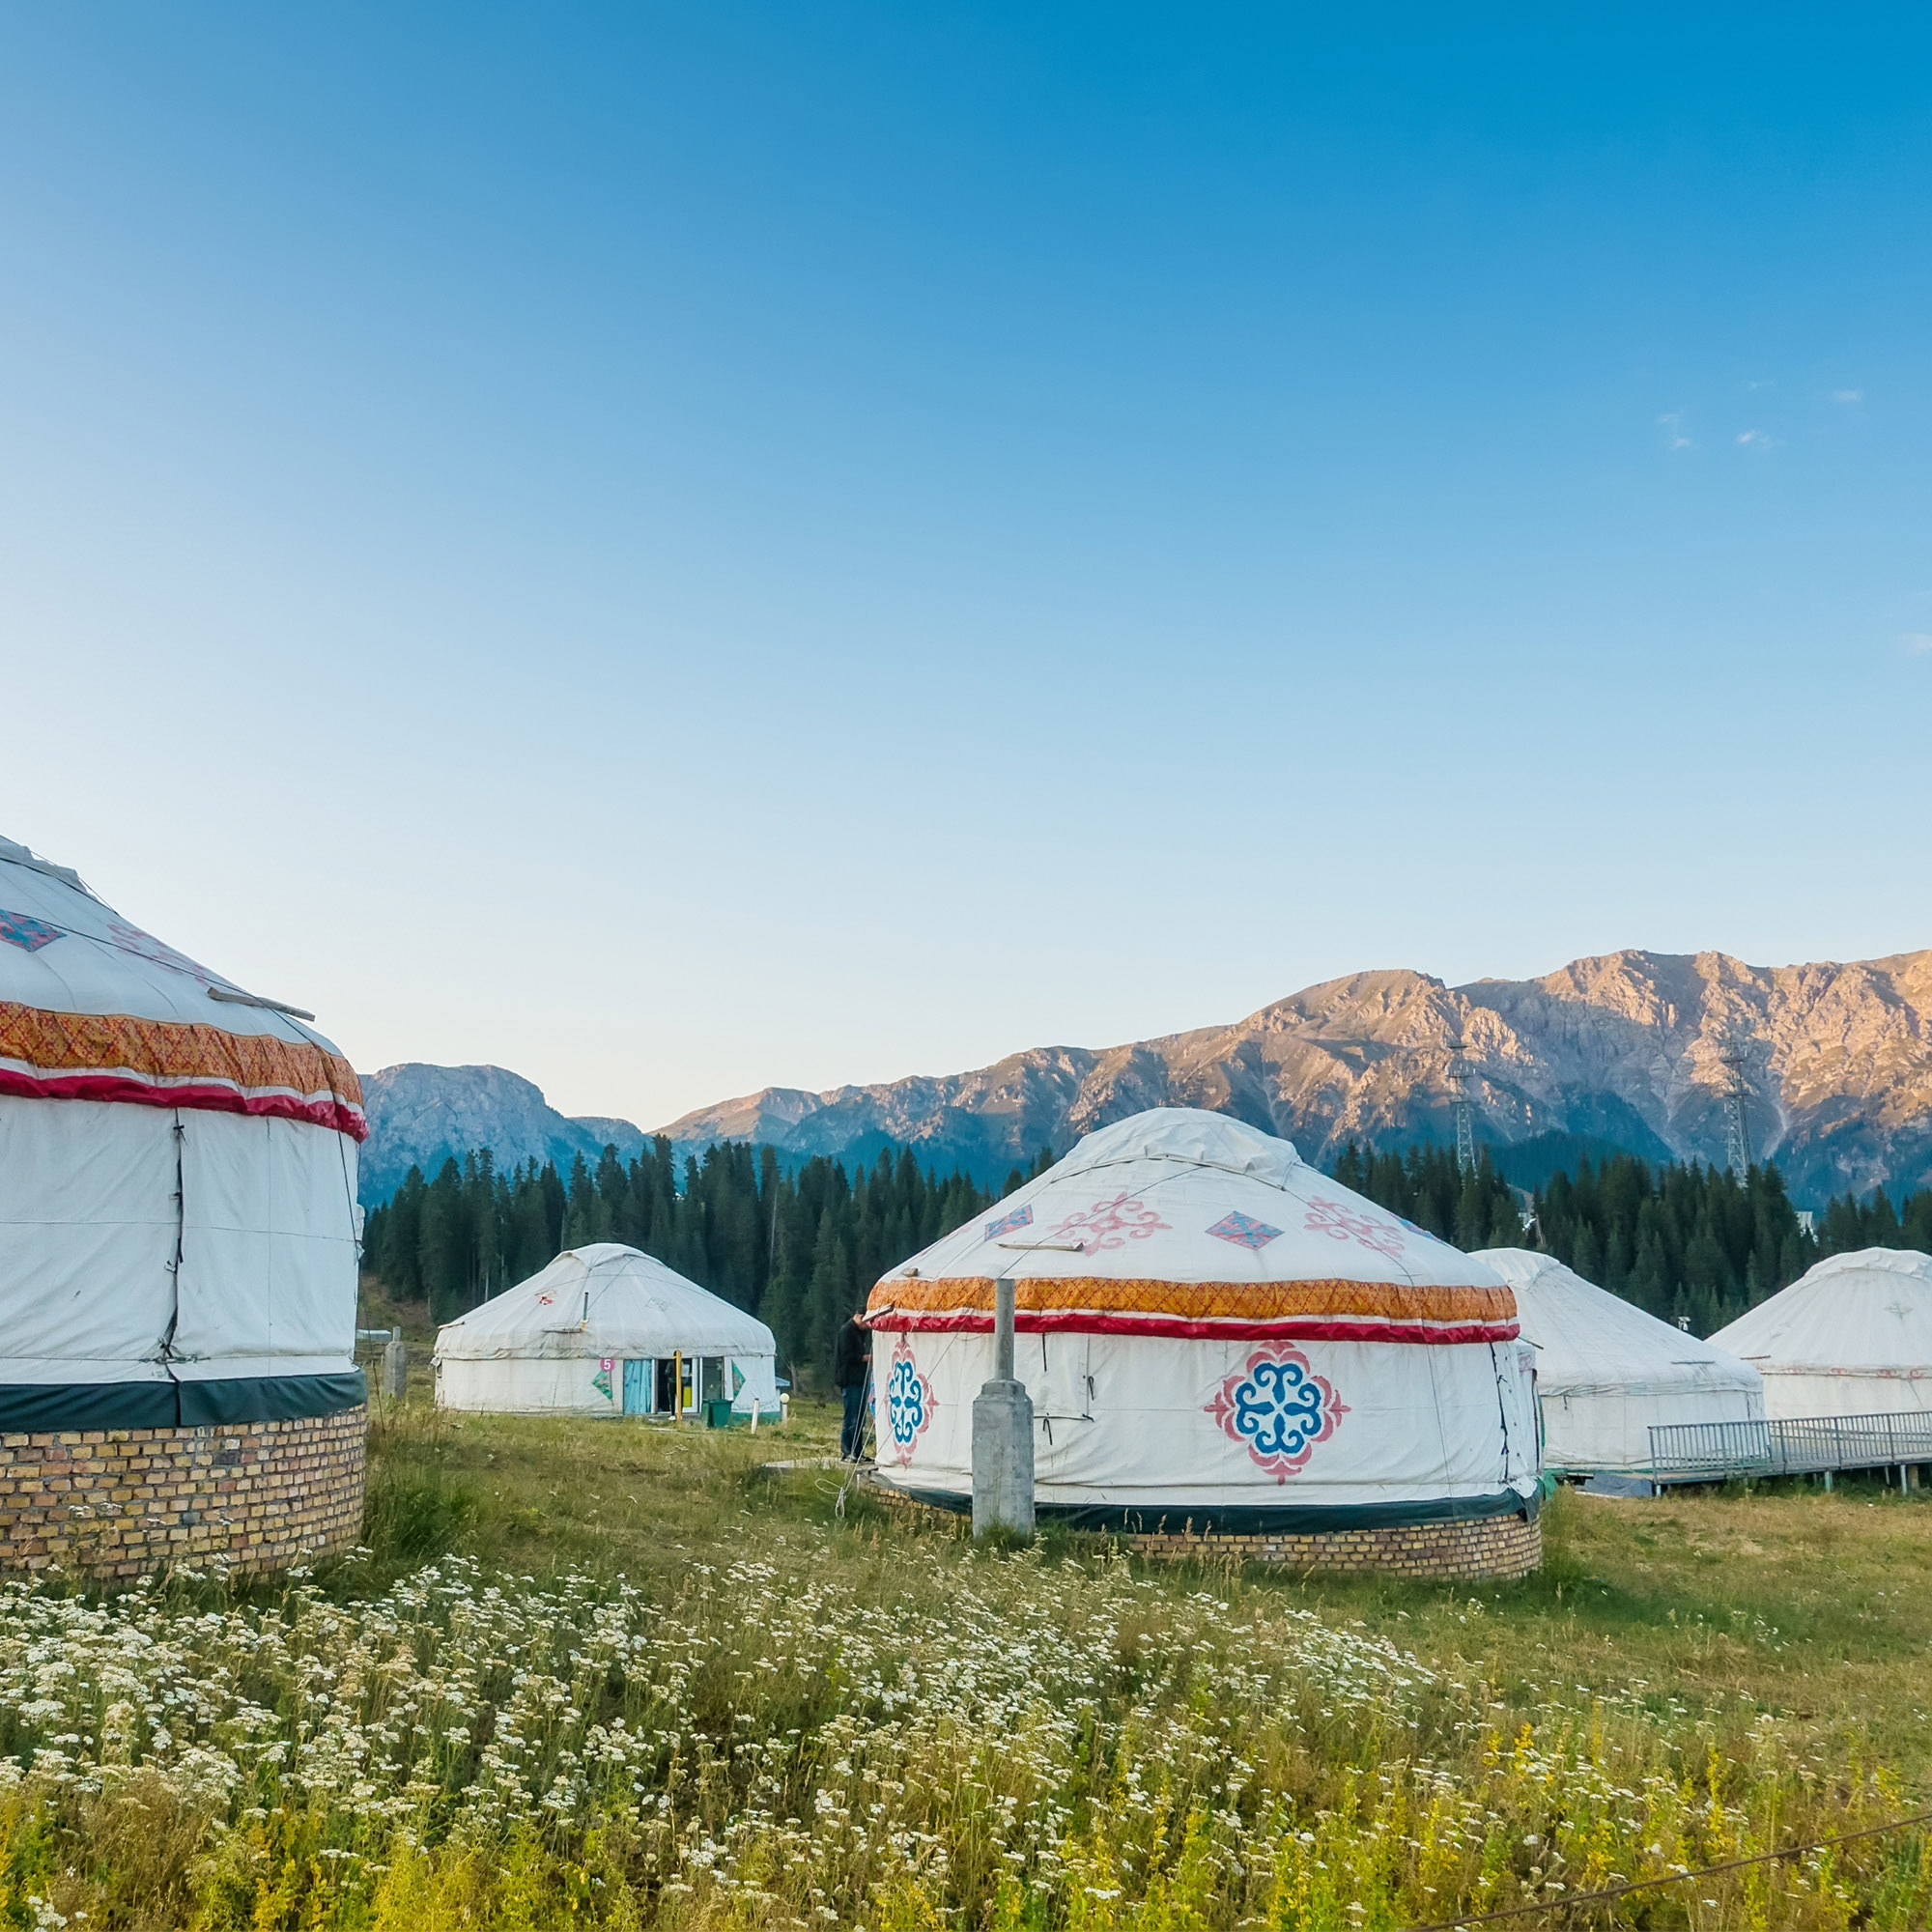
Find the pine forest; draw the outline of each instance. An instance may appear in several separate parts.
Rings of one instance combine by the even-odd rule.
[[[629,1162],[609,1147],[594,1169],[580,1157],[567,1175],[533,1161],[499,1172],[487,1149],[447,1160],[431,1181],[413,1168],[391,1201],[369,1213],[364,1263],[392,1296],[424,1304],[432,1321],[444,1321],[535,1272],[562,1250],[598,1241],[627,1242],[762,1319],[775,1332],[782,1371],[814,1389],[828,1386],[833,1336],[880,1274],[989,1207],[996,1198],[959,1171],[942,1178],[905,1150],[884,1150],[868,1167],[815,1157],[788,1170],[772,1148],[723,1143],[680,1163],[662,1137]],[[1745,1179],[1701,1163],[1654,1165],[1623,1153],[1557,1175],[1530,1195],[1512,1188],[1484,1155],[1468,1174],[1437,1144],[1378,1152],[1349,1145],[1333,1168],[1334,1179],[1463,1249],[1534,1246],[1658,1317],[1707,1336],[1831,1253],[1876,1245],[1932,1249],[1932,1192],[1833,1199],[1808,1233],[1775,1166],[1753,1167]],[[1000,1190],[1008,1194],[1052,1163],[1044,1148]]]
[[[944,1178],[921,1168],[910,1151],[883,1151],[872,1164],[850,1174],[842,1163],[816,1157],[788,1172],[771,1148],[716,1144],[679,1168],[669,1143],[662,1138],[627,1163],[610,1147],[594,1169],[579,1157],[566,1177],[532,1160],[503,1174],[486,1149],[447,1162],[430,1182],[413,1167],[390,1202],[369,1212],[364,1262],[393,1297],[425,1303],[432,1321],[446,1321],[538,1270],[562,1250],[604,1240],[633,1245],[764,1321],[777,1336],[780,1362],[822,1388],[828,1381],[833,1337],[880,1274],[984,1209],[996,1199],[960,1172]],[[1002,1192],[1010,1192],[1052,1162],[1044,1149],[1027,1168],[1011,1171]]]

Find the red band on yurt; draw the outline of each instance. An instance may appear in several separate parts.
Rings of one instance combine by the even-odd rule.
[[[237,1035],[204,1024],[54,1011],[0,1000],[0,1094],[21,1097],[102,1100],[288,1118],[333,1128],[359,1142],[368,1137],[359,1079],[345,1060],[311,1043],[288,1041],[271,1035]]]
[[[1027,1333],[1080,1332],[1188,1339],[1268,1340],[1342,1340],[1443,1345],[1512,1340],[1520,1334],[1514,1294],[1507,1287],[1422,1286],[1322,1280],[1277,1283],[1179,1283],[1148,1279],[1112,1280],[1090,1277],[1034,1277],[1016,1281],[1015,1329]],[[888,1331],[989,1332],[993,1325],[993,1282],[989,1276],[925,1280],[891,1279],[879,1282],[867,1305],[870,1326]]]

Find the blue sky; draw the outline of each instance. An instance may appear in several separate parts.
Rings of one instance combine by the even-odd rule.
[[[259,990],[312,1006],[357,1063],[494,1061],[531,1075],[564,1107],[658,1122],[727,1093],[957,1069],[1037,1042],[1102,1043],[1235,1017],[1312,980],[1373,965],[1515,978],[1618,946],[1728,951],[1765,964],[1926,945],[1932,709],[1932,125],[1925,41],[1902,11],[1634,13],[1565,23],[1545,11],[867,7],[148,9],[16,9],[0,21],[0,649],[14,726],[0,775],[0,830],[78,867],[119,908]]]

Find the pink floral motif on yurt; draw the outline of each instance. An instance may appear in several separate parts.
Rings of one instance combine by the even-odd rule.
[[[1094,1202],[1092,1208],[1069,1214],[1048,1231],[1052,1236],[1078,1238],[1084,1253],[1119,1249],[1129,1240],[1143,1240],[1170,1228],[1152,1209],[1124,1192],[1110,1199]]]
[[[1332,1198],[1317,1196],[1309,1203],[1304,1222],[1304,1231],[1327,1235],[1337,1240],[1352,1239],[1358,1244],[1394,1260],[1402,1254],[1406,1240],[1400,1227],[1390,1219],[1363,1212]]]
[[[891,1357],[885,1386],[885,1415],[894,1457],[902,1464],[910,1462],[919,1437],[928,1427],[937,1405],[930,1379],[918,1368],[906,1337],[901,1334]]]
[[[1282,1483],[1307,1463],[1316,1445],[1331,1436],[1348,1409],[1326,1378],[1315,1374],[1307,1357],[1290,1347],[1255,1351],[1244,1366],[1227,1377],[1207,1408],[1233,1441],[1247,1448],[1256,1463]]]

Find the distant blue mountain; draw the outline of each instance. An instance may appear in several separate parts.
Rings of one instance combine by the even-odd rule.
[[[490,1148],[500,1169],[533,1158],[554,1161],[565,1173],[578,1153],[594,1165],[606,1145],[614,1143],[625,1159],[643,1146],[644,1133],[630,1122],[601,1117],[569,1118],[550,1107],[534,1083],[491,1065],[449,1067],[412,1062],[361,1076],[371,1135],[361,1151],[358,1192],[365,1207],[386,1201],[413,1164],[432,1179],[446,1158],[461,1159],[473,1149]]]

